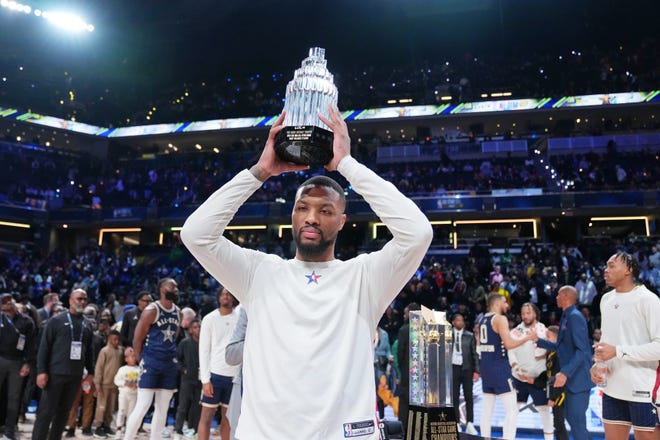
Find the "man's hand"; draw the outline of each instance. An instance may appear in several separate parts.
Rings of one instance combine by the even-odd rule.
[[[202,389],[203,395],[209,398],[212,398],[214,394],[213,391],[213,387],[211,383],[209,382],[205,383],[202,383]]]
[[[36,382],[37,386],[41,389],[45,389],[47,385],[49,377],[47,373],[40,373],[42,374],[38,374],[36,378]]]
[[[590,369],[590,374],[592,382],[596,384],[597,385],[601,385],[606,380],[607,376],[607,370],[603,371],[599,371],[599,369],[595,363]]]
[[[477,382],[479,380],[480,376],[480,374],[476,372],[473,372],[472,380],[473,382]]]
[[[319,119],[329,127],[333,133],[334,140],[333,143],[333,159],[324,167],[329,171],[336,171],[338,165],[343,158],[350,155],[350,139],[347,126],[337,108],[330,105],[328,106],[329,114],[329,118],[327,119],[319,113]]]
[[[25,363],[21,368],[19,374],[20,377],[24,377],[28,376],[30,372],[30,368],[29,364]]]
[[[277,155],[275,151],[275,139],[284,127],[283,124],[285,113],[284,111],[271,128],[263,151],[256,165],[249,170],[260,181],[265,182],[269,177],[279,175],[286,172],[299,171],[310,168],[305,165],[300,165],[282,161]]]
[[[567,376],[563,373],[559,372],[555,377],[555,380],[553,385],[555,388],[559,388],[564,386],[567,380]]]
[[[616,357],[616,347],[612,345],[602,342],[598,342],[593,345],[594,351],[594,360],[597,362],[603,362]]]

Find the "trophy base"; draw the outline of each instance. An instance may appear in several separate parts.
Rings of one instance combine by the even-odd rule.
[[[459,435],[454,407],[427,407],[412,405],[412,403],[409,407],[408,423],[408,427],[406,439],[411,440],[433,440],[437,439],[448,440],[459,440]]]
[[[333,134],[332,132],[316,126],[292,126],[290,127],[285,127],[277,136],[275,140],[275,151],[279,158],[285,161],[303,165],[316,166],[325,165],[331,161],[333,157]]]

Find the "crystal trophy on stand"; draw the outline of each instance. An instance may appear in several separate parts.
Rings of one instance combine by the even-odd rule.
[[[458,439],[457,423],[452,400],[452,369],[453,333],[451,324],[447,321],[445,312],[439,312],[423,307],[421,311],[410,312],[410,330],[409,393],[409,409],[407,439],[414,440],[433,440],[437,439],[448,440]]]
[[[333,76],[327,69],[327,61],[325,57],[325,49],[318,47],[312,47],[309,51],[309,56],[303,60],[300,68],[295,71],[294,78],[288,83],[286,91],[284,128],[278,135],[275,141],[275,152],[283,160],[294,163],[314,166],[327,164],[333,158],[333,135],[329,128],[318,118],[318,113],[328,118],[328,105],[337,106],[338,92],[333,82]]]

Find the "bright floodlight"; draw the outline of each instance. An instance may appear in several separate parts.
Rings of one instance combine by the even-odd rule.
[[[74,14],[61,12],[45,11],[38,9],[34,9],[30,6],[14,0],[0,0],[0,7],[2,7],[13,11],[22,12],[26,14],[30,14],[33,12],[35,16],[39,17],[40,16],[46,19],[53,24],[67,31],[76,32],[86,31],[91,32],[94,30],[94,26],[85,22],[82,18]]]
[[[65,30],[75,32],[80,32],[86,30],[90,32],[93,31],[94,27],[88,24],[81,18],[75,15],[61,12],[48,12],[42,12],[42,16],[51,23]]]

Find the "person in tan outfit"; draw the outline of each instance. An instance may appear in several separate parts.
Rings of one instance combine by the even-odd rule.
[[[122,365],[123,359],[123,350],[119,347],[120,333],[114,329],[109,334],[107,344],[100,352],[96,364],[94,378],[97,402],[94,423],[95,427],[94,436],[97,438],[105,438],[109,435],[113,435],[116,433],[111,429],[111,425],[118,391],[114,382],[114,378],[117,372]]]

